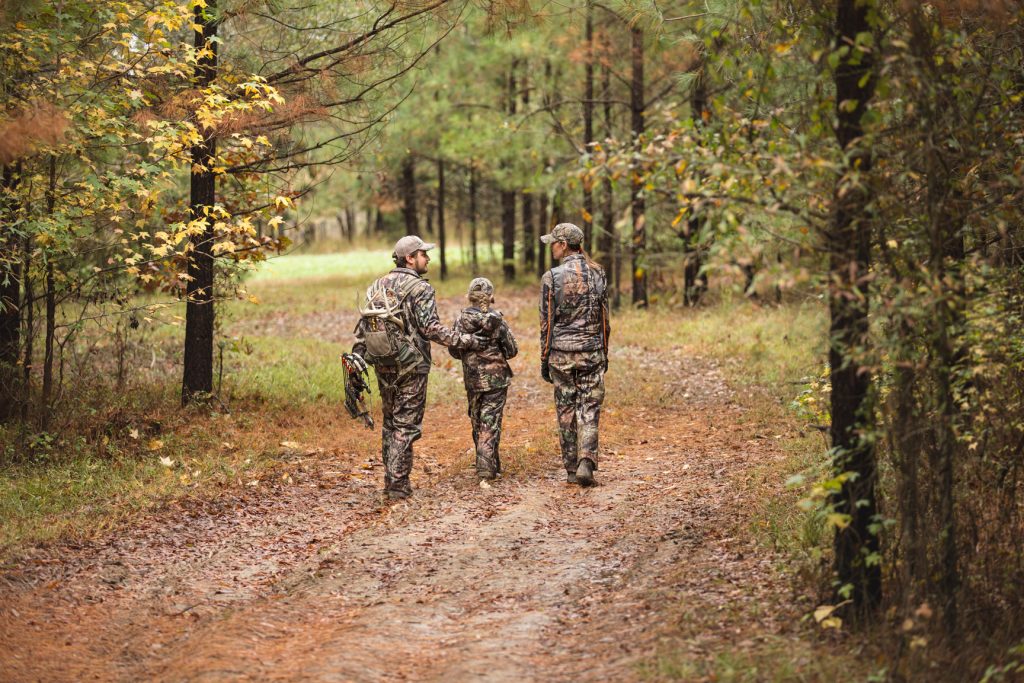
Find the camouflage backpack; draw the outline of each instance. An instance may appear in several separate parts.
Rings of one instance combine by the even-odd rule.
[[[364,304],[359,307],[366,351],[365,360],[376,367],[382,367],[404,374],[414,369],[424,358],[417,347],[412,330],[408,330],[403,313],[403,306],[406,298],[419,281],[413,278],[407,278],[389,288],[379,280],[373,283],[366,292]]]

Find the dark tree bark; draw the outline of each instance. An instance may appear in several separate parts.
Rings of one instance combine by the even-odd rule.
[[[44,358],[41,403],[41,426],[43,431],[47,430],[49,425],[53,380],[53,356],[55,332],[56,302],[53,256],[47,253],[45,267],[45,321],[44,344]],[[56,156],[51,155],[49,161],[49,179],[46,197],[48,215],[52,216],[55,210],[56,198]]]
[[[868,398],[872,381],[869,369],[861,364],[858,355],[867,343],[869,302],[870,232],[869,197],[866,185],[851,179],[851,172],[868,173],[872,164],[871,152],[862,146],[863,117],[875,88],[873,52],[854,50],[857,35],[871,30],[868,18],[872,3],[862,0],[838,0],[834,49],[850,45],[850,52],[842,58],[835,72],[837,114],[836,139],[846,158],[846,170],[836,183],[834,217],[826,238],[830,267],[830,318],[831,436],[836,474],[852,473],[833,500],[836,512],[849,515],[849,525],[837,529],[834,541],[836,571],[839,585],[852,587],[851,599],[861,614],[878,606],[882,593],[880,563],[867,560],[879,551],[879,537],[870,530],[876,511],[876,452],[867,434],[874,422]]]
[[[410,152],[406,157],[403,163],[402,170],[403,212],[407,236],[419,234],[417,210],[417,198],[415,174],[415,161],[413,156]]]
[[[585,79],[585,90],[583,108],[584,130],[584,146],[587,154],[593,153],[594,132],[593,128],[594,108],[594,50],[593,27],[593,3],[588,0],[586,8],[585,24],[586,46]],[[593,239],[594,203],[592,182],[589,175],[582,178],[583,207],[583,218],[584,246],[587,251],[592,251],[594,244]]]
[[[353,242],[357,231],[357,217],[355,208],[351,206],[346,206],[345,211],[347,222],[347,232],[346,236],[349,243]]]
[[[21,180],[21,162],[14,165],[4,165],[2,178],[3,192],[0,196],[0,243],[0,420],[7,420],[15,416],[20,395],[20,382],[17,370],[20,357],[20,333],[21,321],[20,292],[21,278],[17,238],[6,224],[15,222],[18,207],[11,198]]]
[[[502,251],[504,280],[511,283],[515,277],[515,255],[514,251],[515,241],[516,193],[509,191],[501,191],[502,222]]]
[[[438,184],[437,203],[437,219],[438,243],[440,266],[440,279],[445,281],[448,273],[446,255],[445,194],[446,190],[445,183],[445,165],[443,159],[439,156],[437,163]]]
[[[504,279],[507,283],[513,281],[515,277],[515,217],[516,191],[503,188],[501,192],[502,222],[502,260]],[[516,71],[518,63],[514,60],[507,79],[507,111],[510,116],[515,114],[516,108]],[[510,182],[506,179],[506,183]]]
[[[606,273],[609,287],[612,293],[612,302],[617,298],[618,283],[615,278],[614,261],[614,253],[616,238],[614,211],[614,191],[610,175],[603,172],[601,182],[603,202],[602,209],[602,226],[597,239],[597,256]],[[613,137],[610,67],[606,65],[602,69],[602,94],[605,129],[605,135],[609,138]]]
[[[21,341],[20,332],[22,320],[21,313],[21,261],[19,257],[19,242],[15,233],[6,224],[17,220],[18,206],[13,197],[21,180],[22,170],[21,162],[11,165],[3,165],[3,193],[0,198],[3,203],[0,207],[0,302],[0,420],[8,420],[16,415],[21,394],[18,367],[20,359]]]
[[[703,263],[703,253],[700,236],[704,221],[704,217],[698,208],[687,220],[683,231],[684,249],[684,303],[688,306],[697,306],[706,290],[706,281],[700,274]],[[696,76],[690,100],[691,113],[698,131],[703,131],[704,125],[710,114],[707,104],[707,85],[704,53],[702,50],[700,59],[696,67]]]
[[[34,308],[33,304],[34,296],[33,282],[31,276],[31,258],[33,246],[31,235],[26,235],[23,240],[22,268],[23,298],[22,310],[25,317],[25,331],[24,354],[22,364],[22,377],[21,386],[22,394],[20,403],[21,421],[27,422],[29,413],[31,388],[31,374],[33,361],[34,341]]]
[[[215,205],[216,181],[213,170],[216,147],[215,131],[205,131],[203,140],[191,148],[192,170],[190,176],[190,219],[205,221],[206,227],[203,233],[190,238],[188,273],[182,397],[182,405],[186,405],[200,395],[212,393],[213,366],[214,306],[214,263],[212,248],[215,237],[212,220],[207,213]],[[206,9],[197,6],[194,11],[194,22],[203,29],[194,33],[194,45],[197,49],[210,48],[197,65],[196,88],[206,88],[216,76],[218,43],[214,40],[217,32],[215,0],[208,0]]]
[[[56,323],[56,300],[53,255],[44,253],[45,261],[44,297],[45,301],[44,360],[41,400],[40,398],[41,425],[42,431],[47,431],[49,427],[53,381],[53,358]],[[52,216],[55,210],[56,196],[56,156],[51,155],[49,161],[49,179],[46,197],[48,215]]]
[[[471,163],[469,177],[469,218],[471,271],[475,277],[479,274],[478,241],[477,214],[478,187],[475,168]]]
[[[533,268],[535,257],[535,244],[538,238],[535,234],[534,203],[533,193],[524,191],[521,195],[521,209],[523,256],[523,260],[526,273]]]
[[[540,234],[546,234],[550,228],[550,220],[548,219],[549,207],[549,202],[547,194],[542,194],[539,199],[539,214],[538,218],[539,228],[538,241]],[[541,278],[546,271],[546,267],[548,250],[546,245],[538,242],[536,265],[536,274]]]
[[[642,193],[643,181],[640,168],[636,168],[632,170],[631,195],[631,209],[633,230],[632,239],[632,301],[635,307],[646,308],[648,304],[647,285],[647,271],[644,262],[644,252],[646,248],[645,201]],[[638,144],[644,132],[644,33],[639,27],[632,27],[631,32],[632,77],[631,82],[631,125],[634,141]]]

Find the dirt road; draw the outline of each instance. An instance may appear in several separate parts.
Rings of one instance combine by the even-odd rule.
[[[771,553],[753,543],[749,529],[753,491],[776,491],[780,483],[763,474],[781,455],[735,403],[714,363],[679,358],[669,389],[693,400],[660,402],[657,407],[608,406],[602,427],[604,457],[595,489],[566,485],[555,448],[553,408],[545,386],[525,372],[510,397],[503,448],[509,454],[508,475],[488,489],[477,486],[466,447],[468,429],[461,404],[436,405],[428,411],[426,435],[418,445],[413,499],[390,505],[381,500],[381,467],[333,445],[328,429],[324,443],[290,444],[282,476],[210,500],[157,511],[119,534],[82,547],[35,548],[0,578],[0,657],[5,681],[155,680],[492,681],[632,680],[674,677],[699,681],[707,664],[724,654],[756,650],[767,642],[799,639],[789,584]]]

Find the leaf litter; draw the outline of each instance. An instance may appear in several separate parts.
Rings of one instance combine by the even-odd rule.
[[[749,469],[779,458],[775,440],[754,439],[716,363],[671,352],[661,359],[671,371],[659,390],[700,399],[641,406],[610,403],[601,427],[604,451],[597,488],[585,490],[565,484],[558,456],[549,390],[525,363],[536,341],[521,333],[527,352],[513,362],[517,378],[508,403],[503,449],[514,463],[503,479],[480,486],[473,473],[464,407],[451,401],[429,408],[414,474],[415,497],[393,505],[384,504],[379,492],[381,471],[359,446],[286,440],[278,446],[289,468],[284,474],[227,491],[213,501],[187,500],[149,514],[121,533],[80,545],[69,543],[33,549],[0,574],[0,647],[8,680],[473,680],[629,680],[660,678],[650,664],[666,654],[699,663],[779,637],[800,644],[812,636],[797,623],[813,606],[796,604],[780,558],[756,542],[745,518],[755,493],[736,484]],[[533,308],[524,300],[511,305],[516,329],[529,330]],[[626,348],[618,359],[622,366],[655,354]],[[348,438],[366,440],[355,424],[341,423]],[[612,371],[609,394],[630,373]],[[652,434],[672,437],[636,439],[638,422]]]

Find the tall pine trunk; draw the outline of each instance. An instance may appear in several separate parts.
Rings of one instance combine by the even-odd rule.
[[[0,195],[0,261],[0,420],[7,420],[15,416],[20,395],[20,383],[18,372],[20,345],[21,311],[20,304],[20,262],[18,258],[18,243],[16,237],[7,226],[17,219],[17,206],[13,196],[21,179],[21,162],[14,165],[4,165],[2,172],[3,191]]]
[[[523,256],[523,260],[526,273],[533,267],[535,258],[535,244],[538,238],[535,234],[534,203],[534,198],[531,192],[525,191],[521,193],[521,209]]]
[[[23,291],[23,299],[22,310],[24,314],[25,322],[24,354],[22,362],[22,370],[20,410],[21,420],[27,422],[29,413],[31,389],[31,378],[34,348],[34,296],[33,281],[31,277],[31,265],[33,245],[32,235],[28,234],[23,238],[22,269]]]
[[[547,193],[540,195],[539,204],[539,212],[538,221],[540,234],[547,234],[550,230],[550,220],[548,219],[549,207],[549,201]],[[539,243],[537,250],[536,269],[536,274],[541,278],[546,271],[546,267],[548,250],[547,245]]]
[[[438,244],[440,264],[440,276],[441,280],[446,279],[448,274],[446,254],[445,194],[446,190],[445,183],[445,166],[443,158],[439,156],[437,162],[438,183],[437,204],[438,217],[437,218]]]
[[[191,219],[206,222],[204,232],[191,237],[189,253],[182,395],[182,404],[186,405],[199,395],[212,393],[213,366],[214,306],[214,262],[212,247],[215,237],[212,218],[208,215],[215,202],[216,182],[213,170],[216,147],[215,131],[209,130],[204,132],[203,140],[191,148],[190,211]],[[217,31],[215,0],[208,0],[206,9],[196,6],[194,10],[194,23],[203,29],[195,32],[194,45],[197,50],[208,49],[197,65],[196,87],[200,90],[209,86],[216,76],[218,44],[215,39]]]
[[[479,273],[478,238],[477,215],[478,187],[475,166],[471,160],[469,175],[469,228],[471,273],[476,277]]]
[[[515,257],[514,248],[515,242],[516,192],[501,190],[502,250],[502,257],[504,280],[509,283],[515,279]]]
[[[648,278],[643,256],[646,248],[645,209],[645,201],[642,193],[643,189],[642,169],[638,167],[632,170],[631,190],[632,238],[632,301],[635,307],[645,308],[648,304],[647,283]],[[631,32],[632,77],[631,82],[631,126],[634,143],[639,146],[641,137],[644,132],[644,33],[639,27],[632,27]]]
[[[614,262],[614,250],[616,241],[614,210],[614,191],[610,174],[606,172],[602,174],[601,185],[603,201],[602,212],[602,227],[598,235],[597,244],[597,255],[605,271],[609,289],[613,292],[612,301],[616,299],[618,283],[615,279]],[[605,129],[605,137],[613,138],[610,69],[606,64],[602,69],[602,94]]]
[[[848,585],[854,605],[861,614],[877,606],[881,599],[881,574],[878,560],[879,538],[871,529],[876,513],[876,453],[869,433],[873,425],[873,414],[869,401],[872,380],[870,372],[858,356],[868,345],[870,238],[869,194],[866,184],[852,176],[869,173],[872,160],[870,149],[863,147],[863,117],[875,87],[873,53],[853,49],[858,35],[871,30],[868,18],[872,3],[862,0],[838,0],[834,50],[849,45],[849,52],[841,59],[834,75],[836,89],[837,141],[846,158],[846,169],[835,185],[835,213],[826,238],[830,268],[830,320],[831,436],[836,474],[850,473],[833,501],[836,512],[849,516],[849,524],[837,528],[834,540],[836,574],[841,588]]]
[[[413,156],[410,152],[403,161],[402,172],[403,212],[407,235],[417,235],[419,231],[417,209],[417,196],[415,174],[415,161]]]
[[[586,8],[585,26],[586,44],[585,81],[585,90],[583,107],[584,129],[584,145],[585,153],[589,155],[593,152],[594,133],[593,128],[594,106],[594,51],[593,28],[593,5],[592,0],[588,0]],[[593,185],[590,175],[585,175],[582,180],[583,206],[583,218],[584,246],[587,251],[593,250],[593,231],[594,212]]]
[[[703,253],[700,241],[700,235],[705,217],[698,211],[691,214],[685,223],[683,236],[684,242],[684,303],[688,306],[696,306],[706,290],[706,282],[700,273],[703,263]],[[696,76],[690,100],[691,114],[696,128],[702,136],[709,113],[707,102],[706,57],[702,50],[701,56],[696,68]]]
[[[507,188],[512,184],[507,176],[504,180],[506,187],[501,190],[500,199],[502,210],[502,260],[504,279],[507,283],[513,281],[515,277],[515,219],[516,191]],[[507,111],[510,117],[516,113],[516,74],[517,62],[514,60],[508,76],[507,85]],[[508,171],[507,161],[505,166]]]

